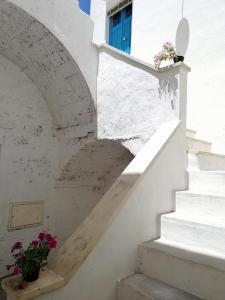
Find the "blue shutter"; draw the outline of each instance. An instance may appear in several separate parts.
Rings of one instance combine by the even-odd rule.
[[[129,5],[122,10],[110,17],[109,32],[109,44],[114,47],[127,53],[130,53],[131,49],[131,38],[132,18],[132,5]]]

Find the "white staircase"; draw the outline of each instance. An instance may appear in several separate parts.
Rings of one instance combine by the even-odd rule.
[[[146,242],[139,246],[138,257],[138,271],[142,274],[135,274],[121,280],[118,285],[119,292],[118,295],[119,300],[154,300],[198,299],[213,300],[225,300],[225,156],[211,153],[211,143],[196,138],[196,132],[188,129],[187,134],[189,157],[189,191],[176,192],[176,212],[174,212],[161,216],[161,238],[155,241]]]

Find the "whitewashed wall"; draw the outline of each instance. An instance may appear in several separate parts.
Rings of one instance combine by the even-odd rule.
[[[63,241],[68,238],[87,216],[114,182],[120,175],[126,167],[132,160],[134,156],[125,147],[114,141],[105,139],[103,140],[96,140],[92,142],[81,145],[79,151],[75,153],[60,172],[59,176],[57,178],[55,188],[52,196],[55,205],[54,208],[53,220],[55,230]],[[62,225],[61,219],[64,220]]]
[[[20,239],[28,241],[32,240],[37,232],[43,229],[50,230],[56,234],[60,243],[69,236],[89,213],[104,193],[133,157],[127,149],[118,144],[101,141],[98,145],[100,149],[87,146],[96,141],[96,113],[95,106],[97,82],[97,50],[92,45],[93,25],[88,16],[84,15],[71,1],[65,2],[45,0],[46,1],[0,1],[1,30],[0,35],[0,80],[0,143],[1,147],[0,164],[0,218],[1,222],[0,233],[0,277],[6,273],[5,265],[10,263],[10,247],[15,241]],[[22,229],[11,233],[7,231],[7,226],[9,214],[9,202],[45,201],[44,212],[45,216],[43,225],[32,229]],[[90,181],[87,182],[87,161],[98,159],[89,171]],[[97,161],[106,161],[111,163],[105,163],[101,171]],[[78,181],[77,172],[81,171],[79,163],[84,167]],[[68,22],[63,22],[66,15]],[[81,34],[80,25],[84,30]]]
[[[37,298],[39,300],[50,300],[73,299],[74,295],[78,300],[116,300],[116,284],[117,280],[134,272],[136,268],[137,251],[138,245],[144,241],[159,237],[160,231],[160,215],[175,209],[175,190],[186,189],[185,167],[185,159],[186,153],[184,144],[185,138],[183,126],[178,127],[168,138],[168,133],[171,129],[171,122],[164,123],[162,127],[135,158],[117,181],[125,185],[136,180],[134,184],[128,191],[122,200],[123,205],[112,223],[104,233],[94,249],[77,272],[65,287],[44,295]],[[120,196],[118,183],[103,197],[111,200]],[[173,168],[176,163],[177,167]]]
[[[188,88],[188,121],[187,126],[199,131],[201,137],[208,139],[214,143],[214,150],[224,152],[225,150],[225,123],[224,119],[225,103],[224,98],[225,86],[224,88],[225,76],[223,68],[225,61],[225,39],[223,38],[225,29],[225,2],[221,0],[206,1],[202,0],[197,1],[193,0],[183,0],[184,4],[182,11],[182,0],[168,0],[164,1],[150,0],[133,0],[132,48],[131,54],[148,62],[153,63],[153,56],[160,50],[163,43],[168,40],[175,43],[177,28],[182,16],[188,19],[190,27],[190,38],[189,47],[185,57],[185,62],[192,67]],[[105,28],[105,24],[100,24],[99,20],[105,16],[105,11],[100,12],[100,8],[104,0],[93,0],[93,5],[98,6],[98,20],[96,23],[95,33],[96,41],[105,42],[105,37],[101,30]],[[109,6],[112,1],[108,0]],[[93,20],[96,20],[93,15]]]
[[[44,201],[45,214],[43,227],[50,230],[52,229],[51,224],[53,203],[49,198],[50,191],[54,185],[54,180],[57,169],[58,159],[56,134],[53,125],[52,118],[45,101],[38,90],[32,82],[20,69],[5,58],[0,55],[0,127],[2,132],[0,162],[0,220],[1,224],[0,229],[0,276],[6,273],[5,265],[10,262],[10,250],[12,245],[19,239],[25,240],[33,238],[37,232],[42,229],[39,227],[29,228],[8,233],[7,229],[9,214],[9,202]]]
[[[215,144],[214,149],[225,152],[225,121],[224,117],[225,105],[224,97],[225,89],[225,74],[222,66],[225,64],[225,41],[223,37],[225,29],[225,2],[222,0],[206,1],[184,0],[183,17],[187,18],[190,26],[190,38],[189,47],[185,58],[185,62],[192,67],[188,88],[188,127],[195,129],[199,132],[201,136],[211,141]],[[132,54],[148,61],[152,61],[152,56],[160,49],[163,42],[168,40],[174,43],[178,24],[182,17],[182,0],[166,0],[168,1],[146,0],[140,1],[134,0],[133,36],[132,47]]]
[[[151,137],[163,122],[179,117],[179,112],[180,106],[179,101],[180,69],[179,67],[160,73],[154,70],[151,66],[145,65],[131,58],[127,55],[123,55],[120,51],[115,51],[112,47],[104,46],[99,49],[98,95],[98,112],[97,116],[98,124],[98,138],[109,138],[118,140],[129,149],[132,153],[137,154],[143,146]]]
[[[85,79],[94,100],[96,100],[96,79],[98,63],[96,48],[92,45],[93,33],[93,23],[89,17],[79,9],[75,0],[39,0],[38,2],[35,0],[8,0],[13,4],[17,5],[23,9],[29,14],[35,18],[51,31],[63,44],[78,65]]]

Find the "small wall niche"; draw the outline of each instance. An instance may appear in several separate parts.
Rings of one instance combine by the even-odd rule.
[[[35,201],[31,202],[20,202],[10,203],[9,206],[9,214],[8,231],[12,231],[29,227],[34,227],[39,226],[43,224],[43,210],[44,206],[43,201]]]

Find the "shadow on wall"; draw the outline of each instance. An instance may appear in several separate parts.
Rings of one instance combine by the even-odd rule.
[[[69,161],[63,170],[60,176],[57,181],[58,183],[63,182],[63,184],[75,187],[91,187],[92,191],[103,195],[106,191],[112,184],[116,178],[120,175],[129,163],[134,157],[127,149],[117,142],[106,139],[101,140],[96,140],[96,141],[86,145],[77,152]]]
[[[188,48],[190,36],[190,29],[188,20],[186,18],[182,18],[178,25],[177,31],[176,34],[176,51],[178,55],[186,56],[185,55],[186,53]]]
[[[97,140],[91,143],[87,144],[76,153],[68,162],[62,171],[60,177],[57,179],[56,188],[64,189],[65,188],[73,190],[73,205],[75,211],[79,207],[79,215],[77,215],[74,224],[73,230],[77,227],[96,205],[101,198],[114,182],[121,174],[134,157],[129,150],[117,142],[110,140],[105,139],[101,140]]]
[[[170,99],[170,104],[172,109],[175,110],[176,108],[176,104],[178,85],[178,81],[176,77],[176,74],[171,72],[167,72],[159,78],[159,95],[161,99],[164,98],[166,102],[167,97],[168,98]],[[188,20],[186,18],[182,18],[178,25],[176,33],[176,50],[177,54],[185,57],[188,48],[190,36],[190,29]]]
[[[166,99],[170,99],[170,105],[172,110],[175,110],[176,108],[176,102],[178,95],[177,96],[178,84],[178,80],[176,77],[177,74],[175,73],[167,72],[169,73],[165,73],[163,77],[162,75],[159,79],[159,95],[161,99],[165,98],[165,102],[168,100]]]

